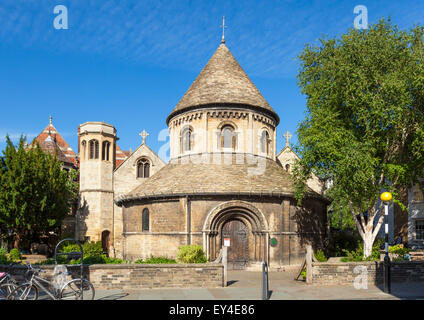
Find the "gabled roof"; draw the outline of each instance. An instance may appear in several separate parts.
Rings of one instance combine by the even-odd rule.
[[[292,153],[297,159],[301,159],[300,158],[297,154],[297,153],[293,151],[293,150],[290,146],[286,146],[276,155],[277,159],[278,159],[280,155],[287,152],[288,153]]]
[[[144,148],[152,155],[165,165],[165,162],[149,147],[148,147],[146,143],[142,143],[136,150],[131,153],[130,151],[119,151],[122,152],[124,155],[125,153],[125,159],[121,160],[120,161],[118,165],[118,161],[117,159],[116,164],[115,171],[116,171],[119,169],[122,164],[129,160],[132,156],[132,155],[136,154],[139,149]],[[119,147],[117,145],[117,152],[118,154],[118,149]]]
[[[278,125],[279,120],[278,116],[238,63],[224,43],[222,43],[218,48],[212,57],[174,109],[168,117],[167,122],[176,114],[201,106],[206,106],[216,104],[226,104],[248,106],[259,109],[275,118]]]

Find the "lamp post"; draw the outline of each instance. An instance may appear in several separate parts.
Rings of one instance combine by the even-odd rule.
[[[384,269],[384,292],[386,293],[390,293],[391,291],[391,285],[390,264],[390,259],[388,249],[389,249],[388,238],[388,209],[389,203],[392,199],[392,194],[389,192],[385,192],[381,194],[380,198],[384,203],[385,211],[385,215],[384,219],[385,223],[385,246]]]

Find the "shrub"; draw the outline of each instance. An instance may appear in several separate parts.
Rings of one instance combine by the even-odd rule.
[[[409,248],[405,248],[402,244],[396,244],[398,245],[389,246],[389,253],[392,253],[396,255],[393,259],[393,261],[398,261],[409,260],[406,256],[409,254],[410,250]]]
[[[82,244],[83,253],[84,257],[95,256],[101,255],[103,254],[103,250],[102,245],[100,241],[96,242],[86,242]],[[65,243],[60,251],[63,252],[80,252],[80,248],[77,243],[68,242],[70,243]]]
[[[83,264],[120,264],[127,263],[127,261],[121,259],[108,257],[104,254],[101,242],[88,242],[82,243],[83,255]],[[59,251],[63,253],[80,252],[80,247],[75,242],[70,241],[64,243],[62,247]],[[80,264],[80,259],[73,259],[69,260],[68,256],[58,256],[57,260],[59,264]],[[54,264],[55,262],[54,258],[50,258],[38,264],[44,265],[49,264]]]
[[[102,244],[99,240],[98,242],[88,242],[82,243],[83,259],[84,263],[89,264],[93,264],[106,263],[106,256],[103,252]],[[65,253],[76,252],[80,252],[80,248],[79,245],[70,241],[65,243],[59,251]],[[66,257],[68,256],[58,256],[58,262],[63,263],[67,263],[68,259]],[[79,264],[81,259],[73,259],[69,261],[69,264]]]
[[[0,248],[0,265],[4,265],[9,264],[13,261],[10,261],[7,255],[7,250],[3,248]]]
[[[104,254],[102,246],[102,244],[99,240],[98,242],[87,242],[82,245],[84,254],[84,256],[88,257],[91,256],[98,256]]]
[[[171,259],[164,257],[156,257],[150,256],[152,257],[142,260],[144,259],[139,259],[134,262],[134,263],[139,264],[172,264],[177,263],[177,261],[173,259]]]
[[[178,261],[182,262],[183,263],[203,263],[207,262],[207,260],[203,251],[202,246],[198,245],[185,245],[179,247],[178,257]]]
[[[121,259],[115,258],[111,258],[105,256],[105,255],[102,255],[98,256],[92,256],[86,257],[83,259],[83,263],[86,264],[122,264],[128,262],[126,261]],[[58,260],[58,264],[68,264],[72,265],[80,263],[80,259],[75,259],[69,260],[60,256],[59,256],[57,260]],[[55,264],[55,262],[54,258],[50,258],[48,259],[38,263],[35,264],[37,265],[48,265]]]
[[[13,261],[15,261],[22,260],[22,256],[17,248],[14,248],[10,250],[9,254],[9,258]]]
[[[105,263],[108,264],[123,264],[127,263],[127,261],[122,259],[116,258],[105,257]]]
[[[315,258],[320,262],[326,262],[327,260],[327,259],[323,251],[324,250],[318,249],[315,255]]]
[[[70,243],[66,243],[66,241],[62,246],[62,248],[60,248],[59,247],[58,252],[79,252],[80,250],[79,246],[77,244],[69,242]]]
[[[92,255],[83,258],[83,263],[86,264],[106,264],[107,262],[106,258],[108,258],[104,255]],[[80,263],[80,259],[76,260],[72,260],[75,264],[79,264]]]
[[[383,239],[377,239],[373,244],[371,256],[365,259],[363,257],[363,242],[361,241],[358,242],[358,246],[356,250],[348,251],[350,250],[342,249],[342,250],[346,255],[346,257],[342,258],[341,261],[344,262],[355,261],[353,262],[366,261],[379,261],[380,259],[380,250],[381,246],[384,241]]]

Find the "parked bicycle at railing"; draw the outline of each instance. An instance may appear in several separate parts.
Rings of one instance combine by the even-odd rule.
[[[19,285],[15,278],[10,275],[9,270],[16,265],[20,264],[20,262],[14,262],[7,267],[5,272],[1,272],[0,275],[0,300],[4,300],[8,297],[10,293],[14,291],[18,286]]]
[[[60,265],[56,265],[53,280],[51,281],[39,276],[40,273],[47,272],[37,267],[33,267],[31,264],[27,263],[28,269],[28,275],[29,281],[18,286],[7,295],[7,300],[37,300],[39,297],[39,291],[43,291],[53,300],[94,300],[95,291],[91,282],[83,278],[77,278],[66,282],[66,277],[71,273],[66,271],[66,267]]]

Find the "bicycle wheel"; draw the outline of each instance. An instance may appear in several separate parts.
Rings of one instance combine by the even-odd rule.
[[[14,290],[10,292],[6,299],[9,300],[37,300],[38,298],[38,288],[30,283],[24,283],[14,288]]]
[[[83,279],[82,284],[82,291],[81,288],[81,279],[73,279],[65,284],[61,291],[60,295],[60,299],[65,300],[93,300],[95,293],[94,287],[88,279]]]
[[[12,283],[5,283],[0,285],[0,301],[2,300],[6,300],[10,293],[14,291],[16,288],[18,286]]]

